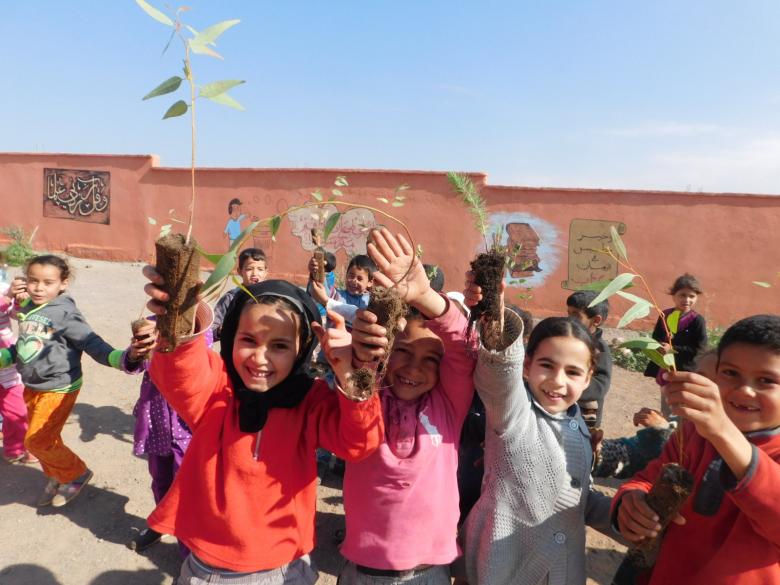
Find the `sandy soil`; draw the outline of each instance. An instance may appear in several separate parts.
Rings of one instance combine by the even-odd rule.
[[[77,500],[59,511],[51,508],[37,509],[34,504],[45,482],[39,467],[0,465],[0,585],[159,585],[172,583],[180,563],[175,540],[168,538],[139,555],[126,548],[125,544],[142,526],[153,505],[146,462],[131,455],[133,424],[132,409],[138,395],[139,379],[101,366],[85,356],[84,363],[86,383],[64,432],[65,441],[84,459],[95,473],[94,479]],[[140,265],[73,259],[77,275],[70,291],[92,327],[114,346],[124,347],[130,338],[129,323],[138,316],[144,302]],[[642,406],[657,406],[658,395],[654,382],[638,374],[615,368],[603,426],[610,438],[634,433],[630,416]],[[327,473],[320,489],[318,518],[318,547],[313,556],[321,572],[320,584],[334,584],[343,560],[337,552],[335,532],[344,526],[339,478]],[[587,549],[589,584],[608,584],[624,549],[601,534],[589,533]],[[616,482],[599,482],[600,488],[611,494]]]

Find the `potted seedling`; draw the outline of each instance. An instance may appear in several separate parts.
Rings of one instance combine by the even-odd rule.
[[[344,212],[338,209],[364,209],[378,214],[399,224],[406,234],[414,250],[414,241],[406,224],[391,214],[374,206],[344,201],[341,188],[349,185],[346,177],[338,176],[326,200],[324,193],[319,189],[311,193],[311,200],[301,205],[291,207],[282,213],[262,220],[258,223],[267,225],[274,241],[284,217],[293,212],[303,209],[310,209],[317,224],[312,230],[313,243],[316,247],[313,255],[317,261],[317,253],[321,250],[322,268],[317,268],[315,278],[321,278],[320,282],[324,281],[324,260],[325,246],[330,235],[340,222]],[[400,323],[407,310],[406,305],[399,295],[395,284],[388,288],[373,286],[370,293],[370,299],[367,309],[377,316],[377,323],[387,330],[388,350],[400,329]],[[353,374],[351,386],[347,391],[357,398],[364,398],[373,392],[377,374],[383,370],[389,355],[388,351],[387,357],[374,368],[359,368]],[[406,201],[403,192],[409,188],[405,184],[397,187],[391,197],[377,197],[380,202],[394,208],[402,207]],[[337,211],[330,213],[320,207],[328,204],[333,205]],[[412,268],[412,264],[400,280],[404,280]]]
[[[458,194],[473,218],[477,229],[482,236],[485,246],[485,252],[480,253],[469,263],[474,276],[474,282],[482,289],[482,300],[470,310],[469,323],[469,330],[473,332],[475,324],[483,317],[486,324],[481,333],[494,339],[488,341],[490,346],[495,346],[500,333],[501,311],[500,297],[502,288],[502,282],[507,271],[512,265],[519,246],[510,247],[502,244],[500,228],[490,235],[486,203],[471,179],[463,174],[451,172],[446,175],[451,188]]]
[[[195,311],[198,300],[200,273],[200,256],[202,255],[215,264],[215,270],[202,288],[205,296],[216,293],[235,265],[240,246],[257,224],[253,224],[236,239],[226,255],[211,255],[203,253],[192,236],[196,197],[196,105],[198,98],[205,98],[216,103],[241,110],[245,108],[227,93],[232,88],[245,82],[233,79],[216,81],[200,85],[196,83],[191,58],[194,53],[223,59],[213,48],[217,39],[227,30],[237,24],[240,20],[227,20],[208,27],[199,32],[183,22],[182,15],[190,8],[178,7],[172,17],[143,0],[135,1],[152,19],[172,29],[163,53],[167,50],[174,38],[178,36],[184,50],[182,74],[170,77],[144,96],[144,100],[176,92],[185,81],[190,101],[181,99],[172,104],[164,114],[163,119],[178,117],[190,112],[191,153],[191,195],[185,234],[171,232],[170,224],[164,227],[155,243],[156,269],[165,281],[165,290],[169,295],[165,314],[158,317],[157,328],[170,349],[174,348],[179,338],[193,334],[195,330]],[[169,214],[175,222],[172,209]]]
[[[667,316],[663,312],[643,275],[635,269],[629,260],[626,248],[615,228],[610,227],[611,245],[604,250],[625,272],[619,273],[613,280],[606,284],[590,305],[591,307],[616,294],[633,303],[619,321],[618,328],[624,327],[634,320],[647,317],[653,309],[658,313],[670,344],[679,324],[680,311],[675,311]],[[685,467],[683,425],[679,424],[675,433],[679,455],[679,462],[664,465],[646,497],[647,504],[655,511],[659,518],[659,523],[664,530],[672,520],[692,492],[694,480],[692,475]],[[622,343],[619,347],[639,351],[661,368],[671,372],[675,371],[674,347],[663,353],[661,343],[649,337],[643,337]],[[647,539],[639,544],[630,554],[631,561],[639,568],[649,568],[653,564],[663,533],[654,539]],[[623,290],[637,279],[642,285],[648,296],[648,300]]]

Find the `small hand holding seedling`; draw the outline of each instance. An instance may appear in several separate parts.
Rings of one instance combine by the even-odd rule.
[[[128,354],[128,360],[133,363],[137,363],[147,358],[151,353],[157,339],[157,335],[155,323],[147,320],[145,324],[135,329],[132,336]]]
[[[30,296],[27,292],[27,286],[26,279],[22,277],[17,277],[12,280],[9,290],[8,294],[18,303],[20,303],[27,299]]]
[[[497,349],[503,336],[502,334],[504,327],[504,309],[505,305],[504,301],[505,283],[501,282],[499,289],[498,304],[498,310],[499,317],[498,321],[494,321],[487,315],[480,316],[480,327],[481,333],[480,338],[484,346],[488,349]],[[463,292],[466,306],[470,308],[476,306],[483,298],[482,288],[475,281],[475,276],[473,271],[467,271],[465,275],[465,287]],[[492,333],[488,335],[483,334],[486,329]]]
[[[352,335],[347,331],[344,318],[335,312],[327,311],[327,315],[332,324],[331,328],[325,329],[321,323],[312,322],[312,328],[341,386],[346,389],[350,383],[353,371],[352,362]]]
[[[311,279],[309,285],[309,292],[316,302],[323,306],[326,306],[329,299],[327,292],[323,283],[316,280]]]
[[[620,532],[629,541],[638,543],[648,539],[656,538],[660,534],[662,527],[658,514],[650,508],[646,501],[647,494],[642,490],[632,490],[625,493],[621,498],[617,521]],[[672,519],[675,524],[685,525],[685,519],[677,513]]]

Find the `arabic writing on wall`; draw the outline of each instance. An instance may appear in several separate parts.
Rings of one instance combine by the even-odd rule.
[[[86,222],[110,224],[110,172],[98,171],[44,168],[43,216],[49,217],[78,220]]]
[[[562,288],[570,290],[579,290],[584,286],[594,282],[613,279],[618,274],[618,267],[612,258],[602,251],[611,243],[610,227],[614,226],[620,235],[625,234],[626,226],[621,222],[606,220],[575,219],[570,222],[568,253],[568,279],[562,282]]]

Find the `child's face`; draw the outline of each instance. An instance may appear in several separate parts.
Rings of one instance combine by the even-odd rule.
[[[239,271],[242,281],[245,286],[256,284],[265,280],[267,276],[267,268],[265,260],[254,260],[249,257]]]
[[[348,269],[346,280],[346,288],[349,293],[355,295],[361,295],[367,292],[370,288],[372,284],[367,270],[353,266]]]
[[[410,319],[407,323],[405,330],[396,337],[387,367],[387,380],[395,396],[403,400],[413,400],[432,390],[438,382],[439,372],[439,367],[444,351],[443,345],[439,337],[427,328],[421,319]]]
[[[32,302],[37,305],[44,304],[54,299],[60,294],[66,290],[68,286],[68,279],[61,279],[61,272],[59,268],[55,266],[47,264],[31,264],[28,268],[26,277],[27,281],[27,291]]]
[[[246,306],[241,314],[234,342],[232,358],[234,367],[247,389],[257,392],[265,392],[284,380],[291,372],[299,350],[298,316],[290,310],[278,306],[250,304]]]
[[[780,354],[764,347],[750,344],[736,343],[723,350],[717,370],[717,381],[725,412],[740,430],[746,432],[774,428],[780,426]]]
[[[675,308],[683,313],[686,313],[692,309],[696,303],[698,296],[696,292],[689,288],[683,288],[674,293],[673,297]]]
[[[554,414],[564,412],[578,400],[591,380],[591,352],[584,342],[572,337],[555,336],[545,339],[538,345],[533,356],[526,356],[524,367],[524,376],[536,401],[549,413]]]
[[[602,317],[598,315],[593,317],[588,317],[584,311],[573,306],[567,305],[567,312],[568,316],[579,321],[592,333],[593,333],[602,322]]]
[[[236,219],[240,216],[241,212],[241,205],[238,204],[234,204],[231,209],[230,216],[231,218]]]

